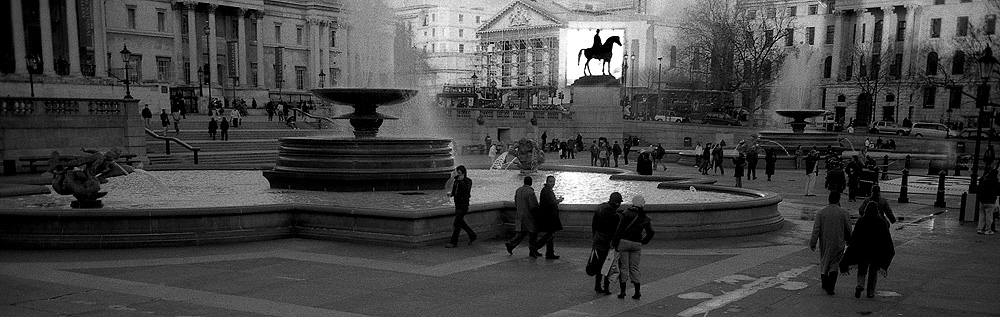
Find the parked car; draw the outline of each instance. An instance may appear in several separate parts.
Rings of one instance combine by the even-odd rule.
[[[714,112],[710,112],[705,115],[702,119],[702,123],[705,124],[725,125],[734,126],[741,126],[740,121],[735,119],[724,113]]]
[[[958,132],[950,129],[945,124],[935,123],[925,123],[919,122],[913,124],[912,128],[909,131],[909,135],[919,137],[938,137],[945,138],[958,137]]]
[[[889,121],[877,121],[872,123],[869,130],[869,133],[876,134],[884,134],[907,135],[908,129],[898,126],[894,123]]]
[[[958,134],[958,138],[971,140],[975,140],[977,135],[977,129],[965,129],[960,133]],[[984,129],[981,136],[980,140],[984,140],[1000,141],[1000,136],[994,133],[991,137],[989,130]]]
[[[679,123],[684,122],[690,122],[690,119],[679,115],[673,111],[665,111],[661,112],[654,116],[654,120],[657,121],[675,122]]]

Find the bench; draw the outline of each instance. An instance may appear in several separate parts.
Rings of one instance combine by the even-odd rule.
[[[30,173],[39,173],[38,169],[41,168],[48,169],[51,156],[24,156],[17,159],[22,162],[23,162],[22,167],[28,168]],[[143,162],[141,160],[137,160],[138,154],[126,153],[121,155],[117,161],[120,164],[126,164],[130,166],[134,166],[134,164]],[[60,155],[59,160],[65,162],[71,161],[79,158],[82,156],[74,155]]]

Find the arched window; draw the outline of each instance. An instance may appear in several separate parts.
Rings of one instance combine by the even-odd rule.
[[[892,94],[887,94],[885,98],[885,102],[894,102],[895,100],[895,96]]]
[[[966,60],[964,51],[959,51],[955,52],[953,59],[952,70],[952,74],[957,75],[964,74],[965,64]]]
[[[676,67],[677,57],[677,51],[676,46],[672,46],[670,47],[669,56],[669,67],[674,68],[672,67]]]
[[[829,78],[831,77],[832,65],[832,56],[829,56],[825,58],[824,63],[824,78]]]
[[[846,96],[842,94],[837,96],[837,102],[846,102]]]
[[[765,61],[762,65],[762,70],[763,78],[768,79],[772,78],[771,77],[772,70],[772,66],[770,61]]]
[[[926,74],[929,75],[934,75],[937,73],[938,61],[938,55],[937,53],[932,51],[933,52],[928,53],[926,63]]]

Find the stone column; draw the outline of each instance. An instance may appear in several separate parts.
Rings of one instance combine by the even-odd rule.
[[[909,47],[914,49],[908,50],[903,50],[903,62],[902,66],[903,78],[906,78],[912,75],[913,69],[911,65],[912,61],[912,57],[916,52],[916,44],[914,43],[916,28],[914,13],[916,6],[914,5],[907,5],[903,7],[906,11],[906,27],[904,37],[904,41],[902,47],[905,48]]]
[[[238,67],[238,73],[240,86],[246,86],[249,81],[248,73],[249,65],[247,53],[247,46],[249,42],[247,38],[245,27],[245,19],[248,10],[245,8],[237,8],[238,32],[238,55],[237,59]]]
[[[43,74],[48,75],[55,75],[55,61],[53,49],[52,29],[51,18],[51,12],[49,0],[39,0],[39,14],[41,33],[42,61],[43,63]]]
[[[20,74],[27,74],[26,49],[26,38],[22,14],[23,14],[22,0],[11,0],[10,4],[11,8],[11,14],[10,19],[13,31],[14,58],[15,66],[15,73]]]
[[[76,1],[70,0],[66,0],[66,16],[68,44],[69,66],[70,76],[81,76],[81,67],[79,38],[77,18],[77,12]]]
[[[330,79],[332,75],[330,73],[329,60],[330,34],[329,32],[330,22],[326,20],[320,20],[320,35],[319,33],[320,40],[319,44],[320,48],[320,71],[328,75],[324,78],[318,78],[318,80],[324,81],[323,87],[329,87]]]
[[[253,14],[253,18],[257,20],[256,33],[256,53],[257,73],[258,83],[260,88],[267,87],[264,84],[268,74],[267,70],[270,69],[264,65],[264,46],[263,35],[264,31],[263,22],[264,12],[256,9]]]
[[[95,52],[95,77],[108,77],[108,71],[109,69],[107,51],[108,53],[106,29],[103,22],[106,21],[104,1],[93,1],[93,19],[94,23],[93,27],[94,31],[93,37]]]
[[[218,82],[217,80],[222,78],[223,74],[218,74],[217,59],[217,38],[215,35],[217,31],[216,28],[216,17],[215,12],[219,5],[213,4],[208,4],[208,23],[210,31],[207,35],[208,39],[208,62],[210,69],[211,77],[209,81],[209,88]]]
[[[834,41],[832,51],[831,76],[834,81],[840,81],[840,77],[843,72],[841,69],[841,54],[843,50],[844,36],[844,24],[843,22],[845,15],[844,11],[837,10],[833,13],[834,17]]]
[[[896,30],[898,18],[897,14],[894,11],[894,6],[887,6],[882,8],[883,14],[883,47],[893,47],[895,50],[896,34]]]
[[[189,68],[189,81],[192,83],[199,83],[198,73],[197,72],[201,65],[197,46],[199,41],[197,35],[199,34],[196,29],[196,20],[195,11],[198,3],[195,1],[185,1],[184,4],[188,19],[188,46]]]
[[[307,78],[306,83],[312,83],[305,88],[313,88],[318,87],[318,78],[320,63],[319,24],[319,20],[315,18],[310,18],[306,20],[309,27],[310,37],[309,49],[310,63],[306,76]]]
[[[172,70],[175,74],[171,77],[173,84],[179,84],[184,83],[187,79],[183,78],[184,56],[183,50],[182,25],[181,24],[183,3],[175,3],[171,8],[170,16],[172,17],[173,45]]]

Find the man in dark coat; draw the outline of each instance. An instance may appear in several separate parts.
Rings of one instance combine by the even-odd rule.
[[[222,117],[220,125],[221,139],[221,140],[226,141],[230,140],[229,139],[228,134],[228,129],[229,131],[230,124],[226,119],[225,117]]]
[[[839,163],[835,163],[831,165],[831,169],[827,172],[825,184],[825,188],[826,188],[832,192],[842,193],[846,187],[848,182],[846,174],[843,169]]]
[[[623,146],[623,151],[624,165],[628,166],[629,165],[629,161],[628,157],[631,150],[632,144],[631,140],[627,137],[624,141]]]
[[[509,241],[505,243],[507,252],[511,255],[514,248],[516,248],[526,235],[529,237],[529,246],[536,244],[538,235],[535,226],[535,221],[533,214],[538,207],[538,201],[532,186],[533,179],[529,176],[525,176],[523,181],[524,185],[516,190],[514,200],[516,211],[515,227],[517,234]]]
[[[847,165],[845,171],[848,176],[849,202],[854,202],[859,190],[858,187],[861,173],[864,169],[864,167],[857,155],[853,155],[851,161]]]
[[[859,211],[860,216],[864,216],[864,213],[869,209],[865,209],[869,202],[872,202],[881,217],[886,220],[891,224],[898,222],[886,198],[881,197],[879,184],[871,187],[871,195],[862,202]]]
[[[541,136],[542,151],[544,152],[548,152],[546,140],[547,140],[547,131],[543,131],[542,135]]]
[[[142,117],[146,126],[150,124],[151,119],[153,116],[150,109],[148,105],[149,104],[145,105],[141,113],[141,117]]]
[[[559,215],[559,209],[558,205],[563,201],[563,197],[557,197],[554,192],[555,181],[555,177],[550,175],[546,177],[546,182],[540,194],[540,200],[537,212],[534,216],[536,229],[540,233],[545,233],[539,239],[536,244],[530,246],[529,255],[536,258],[542,255],[538,251],[544,245],[546,249],[545,259],[559,259],[560,257],[554,254],[553,234],[563,229]]]
[[[622,153],[622,149],[619,145],[617,140],[615,140],[612,149],[612,153],[615,165],[614,166],[614,167],[618,167],[618,159],[619,157]]]
[[[218,123],[215,119],[215,117],[211,117],[210,121],[208,125],[208,130],[212,140],[216,140],[216,132],[218,128]]]
[[[452,189],[447,195],[454,198],[456,214],[453,224],[454,227],[450,242],[446,246],[446,248],[456,248],[460,232],[463,230],[469,235],[469,245],[474,244],[478,236],[469,225],[465,222],[464,217],[467,213],[469,209],[469,203],[471,196],[472,181],[467,176],[467,169],[463,164],[455,168],[455,174]]]
[[[765,172],[767,176],[767,180],[770,181],[772,176],[775,172],[775,166],[777,159],[774,153],[774,149],[769,147],[766,151],[764,161],[765,159]]]
[[[613,192],[610,197],[609,201],[599,205],[592,221],[593,243],[593,247],[597,253],[597,262],[602,263],[606,260],[615,234],[619,223],[619,217],[617,210],[620,206],[623,200],[622,195],[618,192]],[[595,292],[607,295],[611,294],[609,288],[610,280],[599,272],[595,276]]]
[[[877,276],[880,272],[885,276],[894,256],[894,244],[891,236],[889,223],[882,217],[878,216],[879,211],[877,205],[866,201],[862,205],[863,213],[856,223],[848,243],[848,247],[840,264],[840,271],[847,274],[853,266],[857,266],[857,286],[855,290],[855,297],[860,298],[861,292],[866,290],[865,286],[867,286],[867,297],[872,299],[875,295],[875,289],[877,282]],[[867,276],[867,285],[865,284]]]
[[[756,169],[759,158],[758,153],[758,148],[754,145],[746,154],[746,158],[747,168],[746,175],[748,180],[756,179]]]
[[[168,114],[166,113],[166,109],[161,109],[160,119],[162,127],[163,127],[163,135],[166,136],[170,122],[170,118]]]

